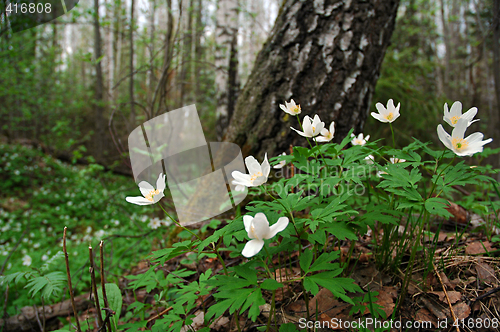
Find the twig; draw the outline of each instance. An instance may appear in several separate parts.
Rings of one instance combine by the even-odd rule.
[[[474,302],[479,301],[495,293],[500,291],[500,287],[498,287],[496,288],[491,290],[484,294],[480,296],[476,297],[476,299],[474,299]]]
[[[97,290],[95,275],[94,267],[94,263],[92,246],[89,246],[90,267],[89,270],[91,277],[91,286],[93,290],[94,296],[95,305],[97,313],[98,328],[100,328],[104,325],[103,322],[100,308]]]
[[[108,308],[103,308],[102,310],[106,311],[106,315],[103,326],[101,326],[97,332],[105,331],[105,325],[108,326],[109,331],[111,331],[110,326],[109,328],[110,321],[109,321],[111,316],[115,314],[115,311],[112,310]]]
[[[148,323],[154,320],[167,313],[171,310],[173,309],[173,307],[169,307],[158,314],[154,316],[153,317],[148,319],[147,322]]]
[[[35,313],[36,319],[40,329],[41,329],[42,332],[44,332],[44,330],[41,322],[39,318],[38,311],[38,307],[37,309],[36,305],[33,305],[33,306]]]
[[[64,228],[63,239],[63,249],[65,260],[69,291],[74,315],[76,320],[77,332],[81,332],[81,329],[78,317],[74,299],[74,294],[73,292],[71,278],[69,264],[68,255],[66,247],[66,235],[67,227]]]
[[[104,306],[108,309],[109,307],[105,286],[104,263],[103,246],[103,242],[101,239],[100,246],[100,265],[101,282],[103,297]],[[111,325],[109,319],[109,312],[107,312],[106,319],[106,324],[109,331],[111,332]],[[119,318],[120,317],[116,318],[119,319]]]
[[[453,308],[447,292],[446,289],[446,287],[442,280],[442,279],[434,263],[432,263],[433,268],[436,275],[443,289],[443,291],[447,300],[452,317],[454,322],[457,322],[457,318],[453,310]],[[458,325],[455,325],[457,332],[460,332]]]

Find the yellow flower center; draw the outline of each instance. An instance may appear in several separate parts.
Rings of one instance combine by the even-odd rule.
[[[159,190],[157,189],[155,190],[153,190],[148,193],[148,194],[144,197],[148,200],[152,202],[155,200],[153,198],[154,196],[159,194]]]
[[[259,177],[263,175],[262,172],[257,172],[259,173],[256,173],[252,175],[250,180],[253,182],[255,180]]]
[[[460,116],[455,116],[451,118],[451,123],[454,125],[457,123],[460,118]]]
[[[256,234],[255,233],[255,228],[253,224],[252,224],[250,228],[250,234],[253,238],[257,238]]]
[[[301,112],[301,110],[300,105],[297,105],[291,109],[292,113],[297,114]]]
[[[458,151],[460,151],[465,149],[468,147],[469,143],[464,139],[453,138],[452,141],[452,146]]]
[[[316,130],[314,126],[312,126],[312,131],[315,132],[315,130]]]
[[[392,120],[394,116],[393,113],[390,113],[386,115],[386,119],[390,121]]]

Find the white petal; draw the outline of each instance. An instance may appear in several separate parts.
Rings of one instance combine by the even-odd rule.
[[[252,156],[249,156],[245,158],[245,163],[248,170],[251,176],[252,175],[261,172],[262,172],[262,170],[261,166],[256,159]]]
[[[245,215],[244,217],[243,215],[243,218],[245,229],[247,233],[249,232],[251,223],[254,218],[255,217],[253,217],[249,215]]]
[[[379,102],[375,105],[380,115],[385,115],[389,113],[383,104]],[[374,113],[375,112],[372,112],[372,117]]]
[[[397,110],[396,109],[394,105],[393,99],[389,99],[387,105],[387,109],[388,113],[393,113]]]
[[[278,220],[274,225],[270,226],[270,231],[267,238],[266,236],[265,239],[269,239],[275,236],[278,232],[282,231],[287,227],[289,223],[289,219],[286,217],[282,217],[278,219]]]
[[[145,181],[141,181],[138,185],[141,192],[143,196],[145,196],[149,194],[154,188],[152,185]]]
[[[399,117],[400,109],[400,103],[398,103],[397,107],[395,109],[395,113],[398,114]]]
[[[393,122],[398,118],[400,117],[399,111],[398,113],[395,113],[393,117],[390,122],[392,123]]]
[[[270,170],[270,166],[269,162],[267,158],[267,153],[266,151],[264,160],[261,166],[262,172],[262,173],[266,178],[269,176]]]
[[[246,243],[246,244],[242,252],[242,255],[248,258],[252,257],[259,253],[262,248],[264,245],[264,241],[262,240],[253,239]]]
[[[451,122],[451,118],[450,117],[445,115],[444,117],[443,115],[443,120],[451,126],[454,127],[455,125]]]
[[[126,201],[137,205],[147,205],[154,204],[154,202],[150,201],[145,198],[140,196],[135,196],[137,197],[126,197]]]
[[[381,116],[381,115],[374,112],[372,112],[371,115],[373,117],[381,122],[386,123],[388,122],[388,120]]]
[[[242,185],[239,185],[239,184],[235,186],[234,190],[239,192],[243,192],[245,190],[246,186]]]
[[[370,137],[370,135],[368,135],[364,138],[366,142],[367,141],[368,141]]]
[[[437,129],[438,135],[438,136],[441,141],[448,149],[452,149],[451,140],[451,136],[446,132],[442,126],[443,125],[438,125]]]
[[[303,132],[296,129],[292,127],[290,127],[291,129],[295,131],[300,135],[304,137],[313,137],[310,135],[308,135]]]
[[[456,138],[463,139],[465,134],[466,128],[467,130],[468,123],[467,119],[464,119],[460,118],[457,122],[452,132],[452,138]]]
[[[477,132],[470,135],[466,138],[464,139],[470,144],[468,145],[473,144],[479,142],[481,142],[484,136],[482,133],[478,132]]]
[[[475,107],[474,107],[470,109],[465,113],[461,116],[461,117],[468,120],[470,123],[469,122],[469,126],[471,122],[470,121],[475,117],[478,111],[479,110]]]
[[[444,106],[444,116],[446,117],[450,117],[450,116],[447,103],[445,103]]]
[[[330,125],[329,130],[332,135],[333,136],[335,132],[335,123],[332,121]]]
[[[165,174],[164,176],[161,172],[157,180],[156,185],[156,189],[161,192],[163,192],[165,189],[166,184],[165,183]]]
[[[451,107],[450,114],[451,117],[458,116],[456,117],[460,117],[462,113],[462,105],[460,101],[455,101]]]
[[[165,197],[164,196],[163,192],[161,192],[158,194],[153,196],[153,201],[154,199],[153,203],[156,203],[161,200],[161,198]]]
[[[231,174],[234,180],[235,180],[238,182],[250,182],[251,177],[249,174],[245,174],[238,171],[233,171]]]

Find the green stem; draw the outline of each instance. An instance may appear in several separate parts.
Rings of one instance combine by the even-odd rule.
[[[391,130],[393,143],[394,149],[396,148],[395,141],[394,131],[393,130],[392,123],[388,123],[390,124],[390,128]]]
[[[299,123],[299,125],[303,133],[304,132],[305,134],[301,121],[300,123],[300,119],[298,115],[297,114],[297,119]],[[311,143],[310,142],[310,141],[308,137],[305,137],[312,151],[313,147]],[[315,153],[314,156],[314,157],[319,164],[319,161]]]
[[[163,206],[159,203],[159,205],[166,215],[179,227],[187,231],[197,238],[198,240],[202,241],[201,238],[190,230],[183,226],[169,214]]]

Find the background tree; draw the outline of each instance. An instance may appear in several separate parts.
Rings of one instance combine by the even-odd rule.
[[[279,109],[279,104],[292,98],[303,107],[301,116],[318,114],[327,125],[332,121],[336,122],[336,140],[342,139],[352,127],[361,129],[371,105],[371,99],[379,73],[384,54],[389,44],[394,26],[399,1],[349,1],[330,4],[322,1],[306,1],[288,0],[283,5],[270,36],[257,58],[253,71],[237,102],[236,108],[224,140],[236,142],[243,148],[244,154],[253,154],[266,151],[271,155],[280,153],[288,148],[289,144],[303,144],[303,139],[290,130],[290,125],[297,126],[295,119],[291,119]]]

